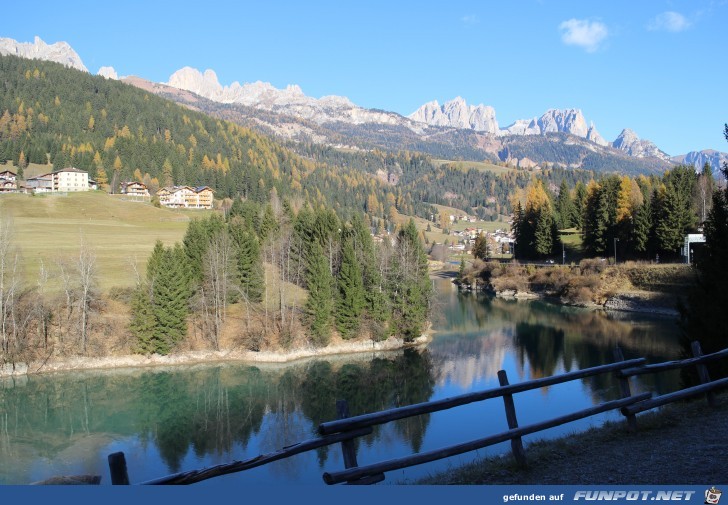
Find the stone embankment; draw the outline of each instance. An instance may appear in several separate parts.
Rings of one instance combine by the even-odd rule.
[[[611,297],[606,300],[603,307],[608,310],[648,313],[667,316],[678,316],[679,313],[675,306],[675,301],[664,297],[650,296],[653,294],[627,293],[622,293]]]
[[[167,355],[131,355],[107,357],[52,357],[45,362],[11,363],[0,365],[0,377],[63,371],[164,366],[186,365],[206,363],[227,362],[284,364],[299,360],[357,353],[387,353],[408,347],[425,345],[431,338],[426,334],[409,343],[393,337],[379,342],[365,340],[350,342],[343,342],[321,348],[309,347],[277,352],[267,351],[256,352],[244,350],[229,350],[215,351],[209,350],[184,352]]]

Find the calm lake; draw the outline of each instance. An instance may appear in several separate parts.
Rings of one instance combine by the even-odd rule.
[[[374,356],[364,354],[280,365],[223,364],[51,374],[0,380],[0,484],[24,484],[58,475],[102,474],[102,484],[110,484],[107,456],[115,451],[124,451],[132,484],[174,473],[257,456],[315,436],[317,424],[336,418],[335,400],[347,399],[353,415],[437,399],[498,386],[497,371],[504,368],[513,383],[612,362],[612,349],[619,343],[627,358],[646,357],[650,363],[678,357],[680,334],[674,319],[563,307],[540,301],[512,301],[458,293],[448,280],[436,280],[435,337],[427,348]],[[502,399],[493,400],[384,425],[357,441],[358,464],[366,464],[487,436],[507,429]],[[610,374],[515,395],[519,424],[525,425],[619,397],[618,385]],[[244,483],[324,485],[321,474],[344,469],[340,446],[334,445],[249,471],[210,480],[199,486],[224,486]],[[388,474],[383,485],[412,480],[488,454],[506,452],[510,445],[502,444],[492,448]],[[679,371],[636,378],[632,389],[666,392],[678,388]],[[621,416],[609,413],[526,437],[524,443],[588,428]]]

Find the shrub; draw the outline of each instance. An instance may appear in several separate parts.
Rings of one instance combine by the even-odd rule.
[[[581,271],[585,273],[594,273],[598,274],[603,272],[607,266],[607,261],[601,258],[583,259],[579,264]]]

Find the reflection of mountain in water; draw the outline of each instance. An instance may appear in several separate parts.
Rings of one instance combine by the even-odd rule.
[[[603,311],[561,306],[541,301],[508,300],[442,289],[438,305],[443,315],[435,338],[430,347],[436,365],[438,384],[456,382],[465,389],[480,380],[493,378],[502,367],[510,349],[515,353],[519,381],[549,376],[567,371],[591,367],[614,362],[613,350],[618,344],[623,350],[626,358],[645,357],[650,362],[658,362],[676,358],[680,352],[678,327],[672,319],[634,314],[607,313]],[[638,377],[638,390],[650,389],[662,392],[677,389],[677,374],[666,373]],[[586,380],[596,400],[612,396],[616,383],[612,375],[602,375]]]
[[[456,383],[463,389],[468,389],[474,384],[484,378],[492,378],[497,376],[497,372],[502,369],[507,350],[513,337],[513,332],[505,328],[500,331],[492,330],[479,336],[475,335],[468,338],[457,339],[439,335],[435,341],[430,345],[435,363],[435,373],[438,384],[451,383]]]

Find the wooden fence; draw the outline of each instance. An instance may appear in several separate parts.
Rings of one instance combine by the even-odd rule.
[[[318,426],[319,437],[292,445],[273,453],[198,470],[187,471],[141,483],[146,484],[191,484],[215,477],[246,470],[332,444],[341,443],[345,470],[323,473],[325,483],[371,484],[382,481],[386,472],[409,467],[469,452],[510,440],[513,456],[519,465],[525,466],[527,462],[521,437],[618,408],[626,418],[630,430],[637,429],[637,413],[679,400],[705,394],[711,407],[715,405],[714,390],[728,385],[728,378],[710,381],[705,363],[728,357],[728,349],[704,356],[697,341],[692,346],[694,358],[647,365],[644,358],[625,360],[620,349],[616,347],[614,363],[510,385],[505,370],[498,371],[499,387],[438,400],[372,413],[349,417],[347,402],[341,400],[337,402],[337,420],[323,423]],[[507,431],[443,448],[361,466],[357,462],[354,439],[372,433],[374,426],[397,420],[445,410],[495,398],[502,398],[508,426]],[[619,378],[621,399],[606,402],[569,414],[532,424],[519,427],[513,398],[515,394],[606,373],[613,373]],[[650,392],[632,395],[629,382],[629,377],[691,366],[696,367],[701,384],[653,398]],[[109,455],[112,484],[130,484],[124,454],[120,452]]]

